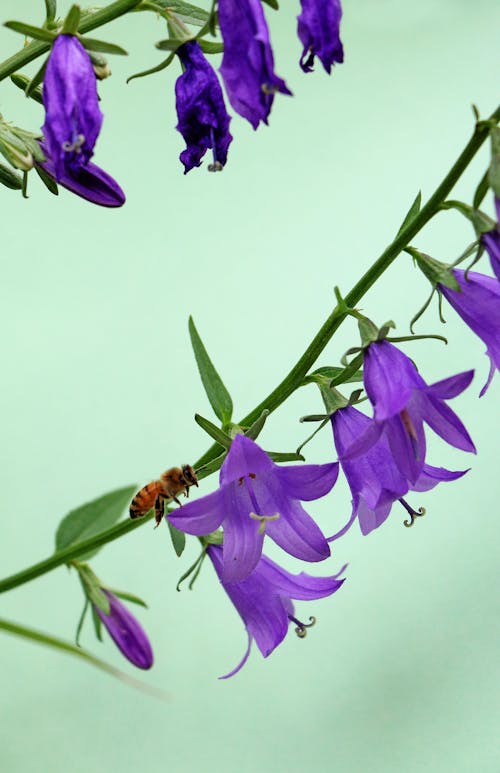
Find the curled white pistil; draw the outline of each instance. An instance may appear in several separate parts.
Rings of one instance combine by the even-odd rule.
[[[66,141],[62,143],[62,149],[66,152],[71,152],[80,153],[83,145],[85,141],[85,136],[82,134],[78,134],[76,138],[73,143]]]
[[[266,522],[271,521],[276,521],[280,517],[279,513],[269,516],[265,516],[257,514],[253,512],[249,512],[249,516],[251,519],[259,521],[260,523],[258,531],[259,534],[264,534],[265,532]]]

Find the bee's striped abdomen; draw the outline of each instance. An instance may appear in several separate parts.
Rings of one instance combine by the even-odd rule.
[[[134,497],[130,505],[129,512],[131,518],[137,518],[145,515],[148,511],[154,507],[158,494],[163,492],[163,487],[160,481],[152,481],[141,489]]]

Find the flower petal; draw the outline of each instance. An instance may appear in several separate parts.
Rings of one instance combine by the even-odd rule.
[[[227,679],[233,676],[240,671],[247,661],[249,657],[253,640],[251,634],[247,631],[248,642],[246,651],[242,659],[237,666],[228,673],[224,675],[219,677],[219,679]]]
[[[221,524],[226,514],[223,494],[223,490],[219,489],[218,490],[181,506],[167,515],[168,520],[178,529],[186,533],[198,536],[206,535],[218,528]]]
[[[460,478],[468,472],[470,468],[462,471],[450,471],[444,468],[439,468],[426,464],[425,464],[422,473],[416,483],[412,487],[412,491],[423,492],[430,490],[440,483],[443,482],[449,482]]]
[[[220,471],[220,486],[228,485],[227,484],[251,473],[258,473],[273,469],[275,466],[270,458],[255,442],[245,435],[237,434],[234,439]]]
[[[264,533],[259,533],[260,523],[251,517],[252,507],[246,488],[235,482],[226,486],[222,490],[224,498],[224,526],[223,567],[222,578],[225,583],[232,583],[242,581],[250,575],[257,565],[262,553]]]
[[[414,390],[424,387],[425,383],[419,374],[411,360],[395,346],[386,341],[371,343],[365,351],[364,358],[364,385],[369,398],[374,407],[375,421],[382,421],[398,414],[405,408]]]
[[[345,578],[339,580],[339,575],[343,573],[346,567],[342,568],[338,574],[328,577],[315,577],[303,572],[296,575],[289,573],[266,556],[263,556],[260,571],[267,582],[275,587],[279,592],[288,597],[297,600],[312,600],[329,596],[338,590],[344,582]]]
[[[278,478],[284,488],[287,495],[295,499],[306,501],[314,500],[325,496],[334,486],[338,477],[339,467],[339,463],[332,463],[320,465],[296,465],[285,467],[277,467],[276,472]]]
[[[441,400],[454,398],[463,392],[470,384],[474,375],[474,370],[473,369],[458,374],[435,383],[426,388],[426,394]]]
[[[139,668],[148,670],[153,664],[153,652],[147,635],[137,620],[115,595],[103,589],[104,593],[110,602],[110,614],[106,615],[103,611],[96,606],[93,607],[105,627],[118,648],[129,661]]]
[[[116,181],[107,173],[95,164],[90,162],[85,166],[81,167],[74,171],[67,169],[63,170],[58,180],[59,184],[79,196],[95,204],[106,207],[119,207],[125,203],[125,194]],[[47,160],[39,164],[48,174],[56,179],[54,162],[47,156]],[[47,148],[42,144],[42,150],[47,154]]]
[[[315,522],[307,513],[299,502],[295,500],[284,501],[281,503],[279,520],[266,523],[266,532],[280,547],[291,555],[302,560],[312,562],[322,561],[330,555],[330,549],[325,537]]]
[[[477,453],[473,442],[465,427],[459,418],[445,403],[431,396],[425,396],[425,410],[422,410],[422,417],[433,430],[449,444],[467,452]]]

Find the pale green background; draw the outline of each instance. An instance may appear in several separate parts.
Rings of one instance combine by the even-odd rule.
[[[121,211],[101,210],[63,191],[56,200],[32,177],[29,200],[1,189],[2,218],[2,575],[11,573],[50,554],[57,522],[68,510],[115,487],[148,481],[168,466],[197,459],[208,443],[192,417],[196,410],[212,416],[194,367],[186,323],[191,312],[242,416],[280,380],[332,308],[335,283],[345,292],[392,238],[419,186],[429,195],[454,160],[472,130],[472,101],[487,115],[498,103],[498,0],[346,1],[343,31],[347,62],[329,79],[320,68],[307,78],[297,69],[296,3],[285,3],[278,17],[270,12],[278,72],[286,78],[295,98],[277,97],[269,126],[255,133],[238,117],[231,124],[235,138],[224,174],[210,176],[203,167],[184,177],[177,156],[184,145],[175,131],[173,86],[176,68],[126,87],[125,76],[160,61],[152,44],[166,35],[153,15],[136,15],[92,34],[125,45],[131,57],[112,60],[113,78],[99,86],[106,116],[95,159],[120,180],[129,198]],[[255,649],[244,671],[228,682],[216,681],[238,661],[246,645],[243,625],[206,564],[195,592],[175,593],[175,581],[197,552],[194,543],[180,562],[171,552],[166,529],[145,528],[105,549],[92,564],[103,580],[145,596],[151,609],[137,612],[152,637],[157,664],[143,679],[170,692],[171,700],[163,704],[69,658],[3,634],[1,641],[2,691],[0,766],[5,773],[108,771],[162,773],[334,770],[348,773],[497,772],[498,610],[495,597],[498,482],[498,377],[485,399],[476,398],[488,370],[483,345],[447,310],[449,347],[431,341],[406,347],[430,381],[475,365],[479,372],[470,391],[453,403],[476,439],[479,457],[469,458],[438,441],[430,443],[430,461],[457,469],[474,465],[467,478],[411,501],[428,507],[428,516],[408,531],[398,507],[380,530],[363,539],[357,527],[336,547],[334,558],[312,572],[331,573],[349,560],[348,582],[332,599],[298,607],[301,615],[316,614],[320,621],[304,642],[292,634],[266,662]],[[62,568],[3,597],[0,615],[72,639],[82,602],[77,578]],[[361,305],[380,322],[394,318],[402,335],[429,288],[403,255]],[[297,417],[322,409],[317,393],[309,386],[270,419],[261,442],[271,448],[291,451],[308,432]],[[454,258],[473,237],[468,225],[449,212],[428,228],[417,244],[439,258]],[[4,81],[0,91],[0,109],[8,119],[35,130],[42,122],[42,109]],[[350,500],[343,480],[331,496],[309,507],[327,533],[345,523]],[[3,0],[1,17],[41,21],[43,2]],[[344,350],[357,342],[355,327],[348,323],[317,364],[337,364]],[[111,642],[96,643],[89,625],[82,640],[89,649],[132,673]],[[489,157],[485,149],[457,192],[469,199]],[[327,428],[308,450],[309,462],[334,458]],[[22,39],[0,29],[1,49],[10,55]],[[420,332],[443,332],[432,311],[420,326]],[[287,567],[299,570],[299,563],[272,550]],[[214,478],[203,483],[203,493],[215,486]]]

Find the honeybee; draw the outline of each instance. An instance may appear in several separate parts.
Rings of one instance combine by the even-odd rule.
[[[198,482],[194,469],[189,465],[183,465],[182,468],[178,467],[170,468],[161,475],[159,479],[149,483],[140,490],[134,497],[130,505],[129,514],[132,519],[144,516],[148,511],[154,507],[156,524],[158,526],[164,515],[164,503],[172,500],[181,505],[177,495],[184,492],[185,497],[189,497],[189,487],[193,485],[198,486]]]

